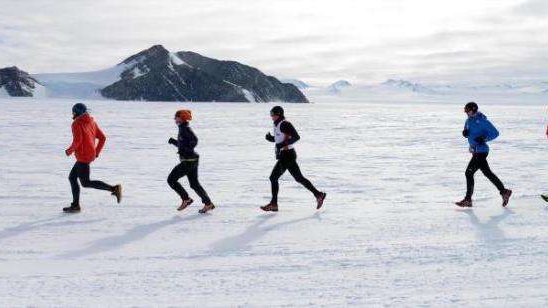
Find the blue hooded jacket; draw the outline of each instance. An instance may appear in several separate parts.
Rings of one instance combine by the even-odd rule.
[[[499,136],[499,132],[487,118],[484,114],[478,112],[473,116],[468,118],[465,123],[465,130],[468,130],[468,137],[469,149],[471,153],[489,153],[489,147],[486,142],[492,141]],[[478,143],[475,139],[481,137],[486,141],[482,143]]]

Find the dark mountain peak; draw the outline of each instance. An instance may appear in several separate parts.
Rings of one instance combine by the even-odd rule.
[[[12,67],[7,67],[0,69],[0,74],[9,75],[14,77],[19,76],[27,76],[31,78],[29,74],[26,72],[21,70],[16,66],[10,66]]]
[[[169,55],[169,51],[166,49],[161,45],[155,45],[134,55],[124,60],[121,64],[130,64],[134,62],[140,62],[146,59],[150,59],[151,58],[155,59],[162,58],[167,58]]]
[[[256,68],[240,63],[236,61],[228,60],[220,60],[208,57],[195,52],[189,51],[181,51],[176,53],[175,53],[179,58],[191,66],[196,67],[202,69],[208,68],[210,69],[214,67],[217,68],[221,68],[225,71],[231,71],[238,70],[251,72],[255,73],[259,73],[264,75],[261,71]]]
[[[237,86],[243,90],[251,101],[266,102],[276,101],[293,102],[302,102],[307,103],[308,101],[299,89],[292,84],[282,83],[274,77],[266,75],[258,69],[235,61],[226,61],[210,58],[191,51],[182,51],[176,53],[177,57],[189,65],[219,79]]]
[[[157,45],[154,45],[148,49],[146,50],[153,51],[163,51],[161,50],[167,51],[167,50],[164,46],[160,44],[155,44]]]
[[[19,68],[16,66],[10,66],[12,67],[7,67],[0,69],[0,71],[6,72],[13,71],[19,71]]]
[[[206,57],[204,56],[203,56],[198,53],[191,51],[179,51],[175,53],[180,54],[186,56],[195,56]]]
[[[308,102],[305,96],[294,86],[290,84],[284,84],[275,78],[264,74],[256,68],[233,61],[223,61],[203,56],[195,52],[183,51],[171,53],[160,45],[155,45],[150,48],[140,52],[128,58],[121,63],[123,70],[120,76],[120,80],[102,89],[101,94],[106,97],[123,100],[204,101],[251,102],[266,102],[273,101],[296,102]]]
[[[36,79],[32,77],[26,72],[22,70],[15,66],[11,66],[0,69],[0,88],[4,88],[10,96],[21,96],[32,97],[36,88],[38,87],[43,87]]]
[[[34,82],[38,83],[38,81],[32,77],[31,78],[30,74],[22,70],[21,70],[16,66],[12,66],[10,67],[1,68],[0,71],[0,75],[8,78],[17,79],[28,79],[33,81]]]

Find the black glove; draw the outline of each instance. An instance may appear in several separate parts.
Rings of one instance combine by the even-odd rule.
[[[274,142],[275,141],[274,136],[272,136],[270,132],[265,135],[265,139],[270,142]]]
[[[463,137],[468,138],[469,134],[469,130],[468,129],[464,129],[462,132]]]
[[[477,137],[473,140],[477,143],[480,144],[484,144],[485,142],[485,138],[481,136],[479,137]]]
[[[177,145],[178,143],[178,141],[176,139],[172,138],[171,137],[168,141],[169,144]]]

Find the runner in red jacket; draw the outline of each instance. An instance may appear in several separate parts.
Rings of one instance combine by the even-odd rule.
[[[80,193],[80,188],[77,180],[79,177],[81,186],[110,191],[116,198],[119,204],[122,197],[122,188],[120,184],[113,186],[107,184],[101,181],[94,181],[90,180],[90,163],[94,161],[100,154],[106,141],[106,137],[93,118],[87,112],[87,107],[81,103],[73,105],[72,111],[74,120],[72,126],[73,142],[65,152],[68,157],[74,153],[77,161],[71,171],[69,177],[73,197],[73,201],[70,207],[63,208],[63,211],[72,213],[80,211],[79,197]],[[99,140],[96,146],[96,139]]]

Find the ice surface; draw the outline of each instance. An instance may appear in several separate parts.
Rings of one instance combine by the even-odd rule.
[[[469,158],[465,140],[460,136],[464,120],[462,104],[341,102],[321,104],[285,104],[286,113],[303,138],[297,144],[301,170],[317,187],[328,192],[324,211],[316,212],[312,196],[286,173],[281,182],[280,213],[264,214],[257,209],[268,202],[270,187],[268,177],[274,162],[272,144],[264,141],[264,134],[272,129],[269,114],[271,104],[218,104],[85,101],[109,137],[103,155],[92,166],[92,178],[125,185],[125,200],[118,206],[107,192],[82,189],[82,214],[64,216],[59,210],[71,202],[67,176],[74,161],[62,152],[70,142],[71,100],[1,99],[0,108],[0,300],[3,306],[298,306],[311,305],[348,306],[441,306],[542,307],[548,302],[548,210],[537,195],[547,191],[548,173],[545,106],[478,103],[502,134],[491,146],[490,162],[493,170],[514,193],[508,211],[500,207],[500,196],[479,171],[476,177],[476,207],[470,210],[457,210],[451,203],[463,197],[465,187],[464,170]],[[183,213],[175,212],[179,200],[164,180],[177,162],[176,149],[166,143],[177,131],[172,119],[175,109],[192,108],[194,118],[192,127],[200,139],[197,150],[200,154],[200,180],[218,207],[210,215],[198,216],[199,199]]]
[[[129,64],[120,64],[110,68],[96,71],[68,73],[57,73],[37,74],[31,75],[38,80],[46,84],[46,86],[60,82],[69,83],[84,83],[93,84],[100,88],[107,86],[119,80],[122,72],[136,63],[131,63]]]
[[[223,82],[232,86],[233,86],[241,91],[242,94],[244,95],[248,102],[257,102],[253,93],[250,91],[244,88],[243,87],[226,80],[223,80]]]
[[[120,75],[127,70],[132,70],[133,78],[137,78],[148,73],[149,69],[145,66],[140,68],[139,65],[143,60],[142,56],[127,63],[122,63],[110,68],[96,71],[71,73],[59,73],[37,74],[32,76],[47,86],[47,96],[51,98],[65,98],[94,99],[101,98],[99,93],[100,89],[112,84],[120,79]],[[171,61],[169,64],[172,70],[172,65],[188,65],[174,54],[170,54]]]
[[[146,65],[144,70],[142,70],[137,66],[135,66],[132,70],[132,75],[134,79],[144,75],[148,73],[149,71],[148,67],[146,67]]]
[[[10,96],[6,89],[4,87],[0,87],[0,98],[9,98]]]
[[[256,100],[252,92],[246,89],[242,88],[241,87],[242,92],[247,100],[250,102],[256,102]]]
[[[80,99],[101,98],[99,91],[106,86],[118,81],[121,73],[136,63],[120,64],[110,68],[96,71],[71,73],[59,73],[37,74],[31,75],[44,85],[46,89],[41,97],[47,96],[53,98],[75,98]]]
[[[169,55],[172,63],[176,65],[185,65],[191,67],[190,65],[185,62],[179,57],[174,53],[170,53]]]
[[[28,89],[33,93],[33,97],[42,99],[47,97],[47,92],[46,88],[42,85],[38,83],[35,83],[34,85],[34,89]]]

